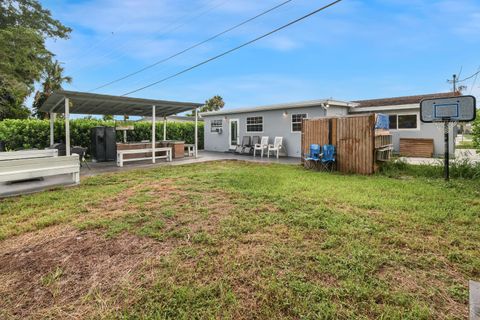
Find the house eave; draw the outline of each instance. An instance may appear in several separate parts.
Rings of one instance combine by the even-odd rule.
[[[329,99],[325,99],[323,100],[316,100],[300,102],[292,103],[279,104],[273,105],[252,107],[232,109],[230,110],[223,110],[211,112],[204,112],[199,114],[203,117],[208,117],[224,115],[257,112],[264,111],[285,110],[299,108],[318,107],[322,107],[322,105],[326,105],[339,107],[354,108],[357,104],[349,102]]]
[[[348,111],[351,113],[373,112],[389,111],[402,110],[415,109],[419,109],[420,105],[416,103],[414,104],[394,105],[379,106],[365,107],[360,107],[352,108]]]

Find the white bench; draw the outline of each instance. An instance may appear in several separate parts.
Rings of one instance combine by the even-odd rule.
[[[44,158],[36,158],[16,160],[10,160],[0,161],[0,197],[33,192],[59,185],[75,185],[80,183],[80,168],[79,157],[76,155]],[[44,179],[35,181],[28,181],[40,178],[46,178]]]
[[[186,144],[184,145],[187,150],[187,155],[190,156],[194,156],[195,154],[195,145],[193,144]]]
[[[58,150],[56,149],[46,149],[44,150],[28,150],[16,151],[4,152],[0,152],[0,161],[13,160],[28,159],[35,158],[39,158],[58,157]]]
[[[124,162],[135,161],[147,160],[151,160],[152,156],[145,157],[145,156],[133,158],[124,159],[123,155],[135,154],[139,154],[152,153],[152,148],[147,148],[143,149],[137,149],[121,150],[117,150],[117,166],[122,167]],[[155,154],[158,152],[165,152],[165,155],[156,155],[154,159],[165,159],[168,161],[172,161],[172,148],[168,147],[161,147],[159,148],[155,148]]]

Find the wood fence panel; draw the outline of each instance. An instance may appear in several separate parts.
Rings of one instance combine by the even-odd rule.
[[[337,167],[338,171],[346,173],[373,174],[374,170],[374,165],[375,161],[374,156],[374,133],[374,128],[375,120],[374,115],[364,115],[360,116],[337,118],[337,156],[338,160]]]
[[[329,128],[329,119],[314,119],[310,120],[303,120],[302,141],[302,148],[303,156],[309,153],[309,149],[311,144],[317,144],[321,145],[328,144]]]
[[[375,169],[375,114],[366,114],[368,115],[351,116],[332,118],[324,118],[320,119],[304,120],[302,130],[302,150],[304,155],[309,153],[309,148],[311,144],[318,144],[323,145],[329,143],[329,129],[331,129],[331,143],[336,147],[337,155],[337,170],[344,173],[373,174]]]

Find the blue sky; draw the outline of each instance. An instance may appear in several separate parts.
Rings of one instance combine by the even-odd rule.
[[[480,66],[480,1],[475,0],[345,0],[313,17],[263,40],[181,76],[132,95],[139,97],[201,102],[217,94],[223,97],[228,108],[325,98],[349,100],[450,91],[452,86],[445,81],[462,68],[461,79],[477,71]],[[49,41],[48,46],[64,64],[67,74],[74,78],[73,84],[64,88],[71,90],[86,91],[168,56],[277,4],[283,0],[88,0],[40,0],[56,17],[74,30],[69,40]],[[98,93],[120,95],[174,73],[249,40],[330,2],[323,0],[294,0],[287,5],[249,24],[188,53],[127,80],[102,89]],[[472,79],[462,84],[469,86],[465,92],[480,95],[480,77],[474,84]]]

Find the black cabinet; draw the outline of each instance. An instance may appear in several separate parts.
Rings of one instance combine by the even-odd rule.
[[[95,127],[91,129],[91,153],[93,160],[97,162],[112,161],[116,161],[116,152],[117,154],[116,145],[116,131],[114,127]]]

